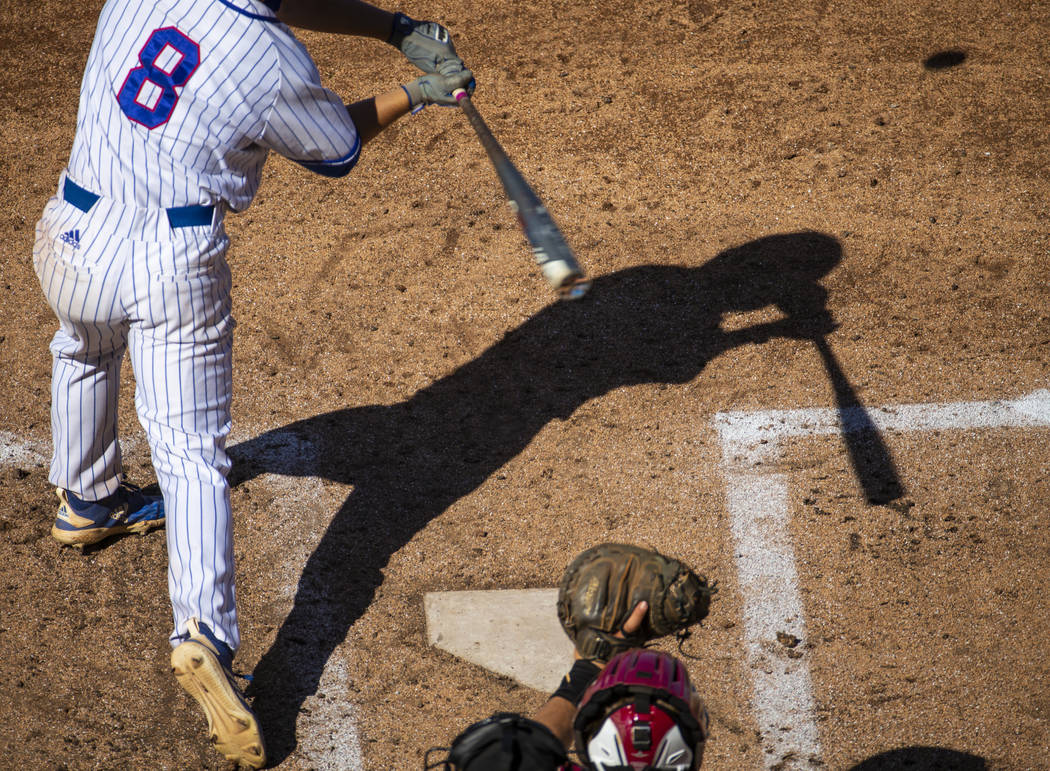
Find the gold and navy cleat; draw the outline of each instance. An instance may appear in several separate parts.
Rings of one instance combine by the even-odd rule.
[[[97,543],[112,536],[128,533],[145,533],[155,528],[163,526],[165,522],[164,502],[161,496],[144,494],[141,489],[123,481],[115,493],[98,502],[83,501],[62,488],[55,491],[61,503],[51,531],[53,537],[61,544],[80,548]]]
[[[227,645],[213,635],[207,625],[192,617],[186,624],[187,635],[171,653],[172,670],[181,687],[195,699],[204,712],[207,721],[210,743],[228,760],[251,769],[259,769],[266,764],[266,752],[258,721],[234,682],[232,667],[232,653]]]

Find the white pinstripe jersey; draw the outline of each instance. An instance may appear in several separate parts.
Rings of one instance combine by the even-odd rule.
[[[318,71],[307,51],[272,13],[279,0],[267,4],[254,0],[107,0],[101,14],[82,83],[77,129],[67,170],[82,187],[122,204],[151,209],[224,202],[235,211],[246,209],[257,191],[264,162],[270,149],[318,172],[335,177],[347,173],[359,157],[361,141],[340,97],[321,86]]]

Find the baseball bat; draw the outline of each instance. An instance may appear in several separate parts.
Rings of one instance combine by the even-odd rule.
[[[581,268],[574,254],[545,206],[510,159],[474,106],[465,90],[457,89],[453,93],[486,151],[504,188],[509,203],[531,247],[535,261],[544,277],[560,297],[566,299],[578,299],[586,294],[592,284]]]

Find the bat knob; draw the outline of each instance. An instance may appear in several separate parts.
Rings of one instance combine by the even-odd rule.
[[[460,101],[467,96],[467,92],[461,88],[457,88],[452,92],[452,96],[458,101]]]

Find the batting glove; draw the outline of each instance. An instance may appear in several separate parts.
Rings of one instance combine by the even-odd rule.
[[[416,21],[402,13],[396,13],[388,42],[402,52],[410,62],[425,73],[439,73],[443,66],[451,62],[456,64],[458,68],[464,68],[464,63],[455,50],[448,30],[438,23],[429,21]]]
[[[410,106],[414,111],[430,104],[437,104],[445,106],[457,106],[457,100],[451,93],[458,89],[464,89],[469,93],[473,93],[475,83],[473,73],[468,69],[453,70],[450,65],[446,70],[446,74],[434,73],[422,76],[413,81],[402,86],[409,98]]]

